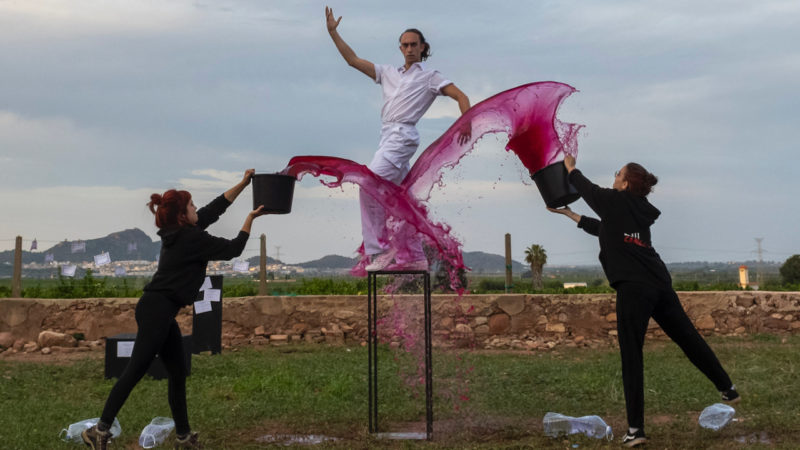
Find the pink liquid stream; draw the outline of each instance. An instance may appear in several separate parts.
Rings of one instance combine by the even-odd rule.
[[[457,285],[460,270],[465,269],[461,250],[462,244],[452,236],[448,224],[431,221],[427,205],[433,186],[442,184],[443,169],[455,167],[483,136],[492,133],[504,133],[509,137],[505,150],[514,152],[529,172],[533,173],[563,159],[564,154],[577,155],[577,136],[582,125],[562,122],[556,118],[560,103],[577,90],[566,84],[555,82],[537,82],[523,85],[497,94],[475,105],[458,119],[446,132],[422,152],[407,176],[399,186],[375,176],[365,165],[346,159],[327,156],[299,156],[292,158],[282,173],[301,179],[307,172],[316,177],[328,176],[334,179],[320,179],[321,183],[329,187],[338,187],[345,182],[356,184],[379,202],[387,212],[388,244],[396,249],[399,255],[408,254],[407,237],[412,233],[419,233],[430,247],[434,248],[450,272],[451,287],[457,292],[459,300],[466,287]],[[417,356],[417,371],[406,379],[407,384],[422,383],[424,363],[422,350],[418,337],[420,327],[418,311],[408,307],[400,307],[396,301],[392,311],[380,321],[393,329],[389,338],[399,338],[406,351]],[[456,391],[448,394],[456,411],[460,410],[462,404],[469,401],[469,386],[466,380],[473,367],[458,366]],[[357,250],[363,257],[351,271],[354,275],[364,276],[367,262],[362,246]],[[456,322],[467,322],[469,311],[465,314],[457,300]],[[458,143],[465,128],[471,129],[471,138],[465,142]]]
[[[509,139],[505,150],[514,152],[531,174],[563,159],[564,154],[577,155],[577,135],[583,125],[562,122],[555,117],[562,101],[577,90],[564,83],[548,81],[522,85],[499,93],[475,105],[465,113],[441,136],[422,152],[401,185],[396,185],[375,175],[366,166],[347,159],[329,156],[295,156],[281,173],[295,176],[299,181],[307,172],[316,177],[329,176],[334,180],[319,179],[321,183],[329,187],[339,187],[343,182],[356,184],[379,202],[387,212],[389,243],[401,256],[408,254],[407,240],[401,237],[418,232],[427,244],[435,248],[440,259],[449,263],[452,280],[457,284],[459,269],[466,269],[461,252],[462,244],[451,235],[449,226],[444,223],[437,223],[430,219],[427,203],[433,186],[442,183],[443,169],[455,167],[461,159],[471,151],[479,139],[488,133],[506,133]],[[357,250],[363,257],[350,272],[357,276],[365,276],[367,260],[364,256],[363,245]],[[471,137],[464,143],[458,142],[464,128],[471,128]],[[466,287],[453,285],[459,294]]]

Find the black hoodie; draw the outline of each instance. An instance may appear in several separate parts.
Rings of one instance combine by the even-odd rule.
[[[163,293],[174,302],[181,305],[190,305],[195,301],[199,290],[205,280],[207,263],[212,260],[228,260],[241,254],[250,235],[242,230],[233,240],[212,236],[204,230],[210,225],[217,221],[231,203],[221,194],[210,203],[197,211],[198,221],[195,225],[190,225],[168,229],[161,229],[158,233],[162,240],[158,268],[151,281],[144,287],[144,291]]]
[[[588,233],[599,237],[600,249],[599,259],[611,286],[615,287],[619,282],[632,281],[644,283],[660,289],[671,289],[671,277],[665,265],[651,244],[650,227],[660,215],[660,211],[648,202],[646,197],[635,195],[629,192],[599,187],[586,178],[579,170],[575,169],[569,175],[569,180],[589,206],[599,215],[600,220],[584,216],[580,220],[577,226]]]

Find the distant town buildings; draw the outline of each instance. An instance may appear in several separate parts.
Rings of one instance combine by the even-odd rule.
[[[57,278],[58,270],[64,264],[74,265],[82,271],[91,270],[94,275],[100,277],[114,277],[121,273],[129,277],[150,277],[156,272],[158,261],[134,260],[121,260],[98,266],[92,261],[80,262],[65,262],[55,261],[44,263],[31,263],[23,264],[23,273],[39,272],[37,278]],[[213,261],[208,263],[207,274],[212,275],[239,276],[257,276],[260,270],[258,265],[251,265],[246,272],[234,271],[233,261]],[[268,264],[266,268],[267,272],[279,276],[320,272],[316,270],[309,270],[299,266],[283,264]]]

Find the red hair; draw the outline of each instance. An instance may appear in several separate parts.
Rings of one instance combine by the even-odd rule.
[[[653,188],[658,182],[658,178],[643,167],[637,163],[631,162],[626,165],[625,179],[624,180],[628,182],[628,187],[627,189],[637,196],[645,197],[652,192]]]
[[[158,228],[171,228],[180,227],[190,224],[187,220],[186,213],[188,207],[191,200],[191,195],[188,191],[171,189],[165,192],[161,195],[155,193],[150,196],[151,200],[148,204],[149,209],[155,216],[155,223]]]

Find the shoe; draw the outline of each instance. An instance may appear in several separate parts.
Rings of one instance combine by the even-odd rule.
[[[622,445],[626,447],[635,447],[646,443],[648,440],[644,433],[643,429],[639,429],[634,434],[629,432],[624,435],[622,439]]]
[[[112,437],[110,430],[100,431],[96,425],[90,428],[85,430],[81,433],[81,437],[84,443],[93,450],[107,450]]]
[[[174,447],[175,450],[186,449],[201,449],[203,448],[199,441],[197,432],[191,432],[183,438],[177,436]]]
[[[414,271],[427,271],[429,267],[428,262],[425,258],[420,260],[407,263],[401,263],[397,264],[397,270]]]
[[[365,269],[368,272],[373,272],[382,270],[388,266],[394,259],[396,252],[393,248],[379,254],[371,256],[371,263],[366,266]]]
[[[730,389],[721,392],[722,398],[723,401],[730,404],[735,404],[741,401],[741,397],[736,390],[735,384]]]

